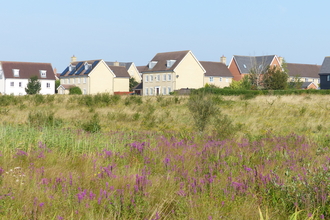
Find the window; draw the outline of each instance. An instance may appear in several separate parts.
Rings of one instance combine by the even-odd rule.
[[[305,82],[308,82],[308,78],[305,78]]]
[[[220,77],[220,83],[222,81],[222,77]]]
[[[150,62],[148,67],[150,68],[148,69],[151,69],[159,62],[157,61],[152,61]]]
[[[22,87],[22,83],[20,81],[19,83],[19,87]]]
[[[168,74],[168,81],[171,81],[171,74]]]
[[[86,77],[83,78],[83,83],[86,83]]]
[[[149,76],[147,74],[145,77],[145,81],[148,82],[149,80]]]
[[[209,81],[212,82],[214,81],[214,78],[213,77],[209,77]]]
[[[150,75],[150,82],[154,81],[153,80],[153,75]]]
[[[320,79],[318,79],[318,83],[320,83]]]
[[[148,94],[149,89],[147,88],[145,88],[145,95],[149,95]]]
[[[87,94],[86,89],[83,89],[83,94]]]
[[[10,86],[13,87],[14,86],[14,82],[10,82]]]
[[[176,61],[177,60],[167,60],[167,66],[166,64],[167,68],[169,68],[173,66],[173,65]]]
[[[50,83],[46,83],[46,87],[49,88],[50,88]]]
[[[229,82],[229,80],[230,79],[226,78],[226,82]]]
[[[166,88],[164,86],[163,91],[163,95],[166,95]]]
[[[77,83],[80,84],[80,78],[77,78]]]
[[[65,80],[63,79],[61,79],[61,84],[65,84]]]
[[[13,69],[13,73],[14,77],[19,77],[19,69]]]
[[[66,84],[69,84],[69,79],[66,79]]]
[[[73,83],[74,85],[75,83],[75,78],[72,79]]]
[[[166,81],[166,74],[163,74],[163,81]]]
[[[150,95],[153,95],[153,88],[150,88]]]
[[[40,77],[42,78],[46,78],[46,70],[40,70]]]
[[[156,81],[160,81],[160,75],[157,75],[156,77]]]
[[[168,94],[172,93],[171,92],[171,87],[168,87]]]

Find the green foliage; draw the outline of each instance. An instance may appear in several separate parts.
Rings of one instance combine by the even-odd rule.
[[[38,79],[38,76],[34,76],[30,77],[30,78],[26,88],[25,89],[26,93],[29,95],[38,94],[40,92],[41,88],[41,84]]]
[[[299,76],[294,76],[296,77],[292,78],[290,82],[288,82],[288,88],[291,89],[301,89],[301,88],[303,84],[302,80],[301,82],[301,77]]]
[[[41,128],[39,127],[57,127],[61,125],[63,120],[55,118],[54,115],[55,113],[51,111],[47,111],[35,110],[37,111],[32,111],[29,113],[27,121],[30,126]]]
[[[262,82],[265,89],[272,90],[283,90],[287,89],[288,74],[284,71],[281,69],[277,67],[269,67],[263,76]]]
[[[45,98],[44,97],[43,95],[39,94],[35,94],[33,97],[34,104],[36,105],[36,106],[41,104],[44,103]]]
[[[87,132],[94,133],[99,132],[101,129],[99,117],[97,113],[95,113],[91,119],[87,122],[82,124],[82,129]]]
[[[207,95],[197,94],[195,95],[190,95],[188,102],[188,107],[195,123],[195,125],[198,130],[198,131],[203,132],[206,126],[209,122],[211,118],[217,114],[219,114],[219,110],[218,108],[212,99],[212,97]]]
[[[232,83],[231,83],[229,88],[237,90],[250,90],[252,88],[252,84],[250,79],[249,76],[245,75],[241,80],[237,81],[233,80]]]
[[[129,91],[133,91],[133,88],[139,84],[135,79],[134,77],[130,77],[129,82]]]
[[[82,93],[81,89],[79,87],[75,86],[76,87],[71,87],[69,90],[69,94],[72,95],[81,95]]]
[[[55,91],[56,95],[58,92],[57,88],[59,87],[61,83],[60,84],[60,80],[56,80],[55,83]]]

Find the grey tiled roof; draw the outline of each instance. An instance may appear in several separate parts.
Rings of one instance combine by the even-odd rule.
[[[200,61],[201,65],[203,66],[206,71],[204,75],[207,76],[212,76],[229,77],[233,77],[233,76],[225,64],[220,62],[214,62],[204,61]]]
[[[123,66],[128,70],[132,64],[134,62],[118,62],[119,66]],[[109,66],[115,66],[115,62],[108,62],[107,60],[106,64]]]
[[[259,68],[265,69],[270,65],[272,61],[275,57],[275,55],[259,56],[240,56],[234,55],[234,60],[235,60],[237,64],[241,74],[245,74],[249,73],[252,68]]]
[[[287,63],[287,65],[288,75],[292,77],[294,76],[305,77],[315,78],[319,78],[319,74],[318,76],[321,67],[320,65],[308,64],[303,64]]]
[[[330,72],[330,57],[325,57],[320,70],[319,74],[329,74]]]

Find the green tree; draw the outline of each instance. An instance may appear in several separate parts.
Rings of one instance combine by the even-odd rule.
[[[292,78],[290,82],[288,82],[288,88],[291,89],[301,89],[301,88],[303,84],[302,80],[301,82],[301,77],[299,76],[294,76],[296,77]]]
[[[30,77],[30,78],[26,88],[25,89],[26,93],[30,95],[34,94],[38,94],[40,92],[41,88],[41,84],[38,79],[38,76],[34,76]]]
[[[237,81],[234,81],[234,79],[230,85],[230,88],[233,89],[246,90],[250,90],[252,86],[251,81],[248,75],[245,75],[241,80]]]
[[[58,92],[57,88],[60,86],[60,80],[56,80],[55,83],[55,93],[59,93]]]
[[[74,94],[81,95],[82,93],[81,89],[78,87],[71,87],[69,90],[69,94],[72,95]]]
[[[133,91],[133,88],[139,84],[135,79],[136,78],[131,77],[129,80],[129,91]]]
[[[288,75],[285,69],[276,67],[275,66],[273,67],[269,67],[263,76],[263,78],[262,82],[265,89],[274,90],[282,90],[287,89],[288,83],[287,84],[288,79]]]

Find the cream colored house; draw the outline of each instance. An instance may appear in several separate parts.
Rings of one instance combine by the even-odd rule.
[[[116,62],[105,62],[110,66],[121,66],[125,67],[131,78],[133,78],[138,82],[140,83],[142,81],[142,77],[138,69],[134,63],[135,62],[120,62],[114,61]]]
[[[207,84],[216,86],[220,88],[229,87],[233,79],[233,76],[227,67],[223,62],[200,61],[201,65],[203,66],[206,71],[204,75],[204,86]]]
[[[289,81],[294,81],[297,76],[300,80],[300,81],[305,83],[312,82],[317,86],[317,89],[320,82],[320,78],[319,74],[321,67],[320,65],[310,64],[302,64],[290,63],[286,63],[289,77]]]
[[[143,95],[147,96],[154,95],[167,95],[176,90],[185,88],[194,89],[200,88],[204,86],[204,74],[206,71],[190,50],[185,51],[181,51],[160,53],[156,54],[154,58],[150,61],[148,65],[141,69],[141,71],[143,78]]]
[[[69,65],[60,75],[61,86],[58,87],[58,94],[64,94],[68,93],[68,89],[73,86],[76,86],[80,88],[83,94],[87,94],[108,93],[112,94],[119,93],[129,93],[129,75],[125,67],[115,66],[110,66],[102,59],[98,60],[80,61],[75,61],[74,58]]]

